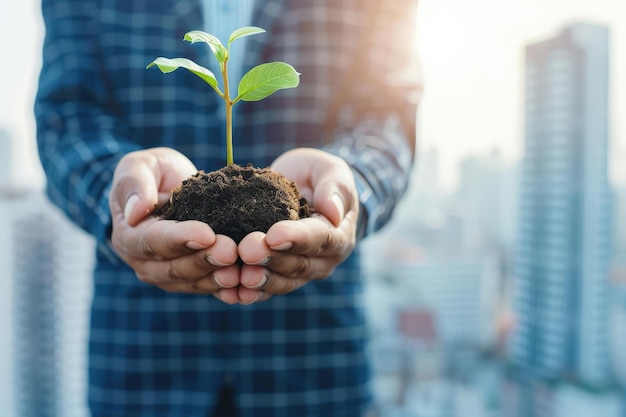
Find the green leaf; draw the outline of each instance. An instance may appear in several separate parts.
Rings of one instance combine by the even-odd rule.
[[[223,66],[228,54],[226,49],[218,38],[211,34],[199,30],[195,30],[186,33],[183,39],[192,43],[203,42],[207,44],[210,48],[214,55],[217,59],[221,68]]]
[[[278,90],[297,87],[299,84],[299,73],[289,64],[282,62],[273,62],[259,65],[253,68],[241,78],[238,88],[238,96],[235,101],[241,100],[246,101],[258,101],[272,94]]]
[[[145,68],[149,68],[156,66],[164,73],[170,73],[180,68],[186,69],[201,78],[219,93],[218,84],[216,77],[209,69],[205,68],[186,58],[177,58],[169,59],[171,58],[158,57]]]
[[[263,33],[267,32],[263,29],[258,27],[248,26],[250,27],[244,27],[237,29],[231,33],[228,43],[229,45],[236,39],[257,34]]]

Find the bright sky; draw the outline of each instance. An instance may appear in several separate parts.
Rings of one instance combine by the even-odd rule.
[[[626,184],[626,170],[617,166],[616,160],[626,157],[626,0],[421,0],[419,15],[419,43],[426,81],[426,91],[420,114],[422,148],[437,146],[442,160],[442,180],[449,185],[453,181],[455,160],[469,153],[483,153],[497,146],[510,161],[521,157],[523,141],[523,74],[525,45],[556,36],[564,26],[576,21],[606,24],[611,28],[612,153],[613,177]]]
[[[612,161],[626,157],[626,128],[620,120],[626,120],[626,0],[421,0],[419,15],[419,43],[426,80],[426,91],[420,112],[421,134],[421,148],[436,146],[442,159],[443,181],[449,184],[453,183],[456,161],[464,155],[484,153],[497,146],[509,160],[517,160],[521,155],[523,132],[523,46],[557,34],[563,26],[574,21],[588,21],[610,25],[612,33],[612,139]],[[41,181],[41,174],[34,150],[32,104],[40,61],[40,47],[43,34],[38,0],[6,1],[0,7],[0,51],[4,64],[0,69],[0,127],[8,130],[16,144],[14,153],[15,171],[25,174],[29,178]],[[614,162],[613,177],[626,184],[626,169],[619,170]]]

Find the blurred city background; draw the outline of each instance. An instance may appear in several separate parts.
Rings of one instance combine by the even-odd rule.
[[[410,189],[390,226],[364,242],[367,282],[366,302],[371,320],[371,352],[381,417],[626,417],[626,166],[623,162],[626,144],[626,3],[615,0],[577,1],[555,0],[422,0],[416,44],[422,55],[427,90],[419,114],[419,153]],[[86,340],[93,242],[50,206],[43,194],[43,179],[35,151],[32,110],[43,32],[38,2],[32,0],[0,5],[0,50],[4,63],[0,70],[0,310],[0,416],[15,417],[45,416],[85,417]]]

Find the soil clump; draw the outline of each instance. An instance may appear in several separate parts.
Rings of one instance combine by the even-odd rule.
[[[154,211],[153,215],[169,220],[183,221],[188,220],[197,220],[209,224],[216,234],[229,235],[237,244],[252,231],[266,232],[275,223],[282,220],[297,220],[309,216],[309,207],[306,200],[301,195],[294,182],[290,181],[281,174],[269,168],[256,168],[251,165],[243,166],[233,164],[208,173],[201,171],[185,180],[181,185],[172,191],[169,201]]]

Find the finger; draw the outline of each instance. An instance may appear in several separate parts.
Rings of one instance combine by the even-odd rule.
[[[258,290],[262,288],[266,285],[268,278],[268,272],[265,267],[258,266],[244,265],[241,269],[241,285],[246,288]]]
[[[265,288],[269,276],[266,271],[270,270],[285,277],[292,278],[300,278],[308,280],[325,278],[331,275],[335,267],[342,259],[342,254],[331,253],[326,256],[312,257],[294,254],[287,252],[272,251],[272,254],[264,266],[248,265],[244,268],[242,268],[241,285],[247,288],[254,289],[258,289]]]
[[[153,164],[149,164],[139,157],[134,154],[129,154],[120,161],[115,171],[110,200],[111,210],[114,214],[118,212],[122,213],[122,216],[129,225],[135,225],[149,214],[158,203],[159,198],[158,183],[160,179],[155,176]]]
[[[147,216],[163,199],[164,195],[169,194],[172,188],[180,184],[184,179],[197,172],[195,166],[183,155],[171,149],[165,148],[155,148],[147,150],[134,152],[128,154],[121,159],[116,168],[113,181],[113,185],[110,196],[110,206],[113,214],[121,213],[126,222],[133,226],[137,224]]]
[[[217,237],[209,225],[199,221],[187,221],[181,222],[160,220],[150,224],[145,231],[142,236],[137,237],[137,247],[140,255],[148,259],[172,259],[188,253],[190,248],[193,249],[199,247],[211,247],[217,243]],[[189,243],[194,241],[194,246]],[[232,248],[235,254],[236,249]]]
[[[247,288],[254,289],[262,288],[267,278],[263,279],[262,273],[266,267],[287,277],[311,279],[318,279],[327,277],[342,258],[343,250],[337,250],[332,246],[319,246],[315,249],[308,250],[310,253],[323,254],[321,258],[296,254],[297,248],[293,248],[288,251],[271,251],[265,242],[263,233],[252,233],[243,239],[238,248],[240,258],[249,267],[244,269],[247,273],[241,276],[241,285]],[[310,235],[306,235],[307,243],[315,245],[315,239],[310,239]],[[257,274],[250,274],[253,270]]]
[[[316,256],[321,253],[337,253],[344,252],[351,244],[351,236],[341,228],[335,228],[328,220],[321,216],[307,218],[297,221],[282,221],[275,224],[269,229],[265,237],[265,242],[272,250],[279,251],[288,251],[289,253],[307,256]]]
[[[210,264],[217,267],[224,267],[235,264],[238,259],[238,254],[237,245],[233,239],[225,235],[217,234],[219,235],[215,235],[215,243],[209,247],[206,252],[207,259]]]
[[[120,213],[122,219],[126,221],[129,225],[134,226],[149,215],[158,203],[158,193],[152,184],[141,183],[137,178],[123,177],[113,186],[110,204],[110,208],[113,215]]]
[[[240,292],[244,288],[253,291],[261,291],[271,295],[283,295],[296,290],[311,281],[304,278],[294,277],[286,277],[268,269],[254,266],[244,265],[241,270],[241,280],[242,284],[239,288]],[[243,285],[243,283],[258,283],[265,282],[262,286],[254,288],[249,288]],[[250,302],[251,295],[245,299]],[[251,294],[249,291],[243,293]]]
[[[237,249],[239,257],[245,264],[252,265],[263,265],[267,263],[270,257],[271,251],[265,240],[265,233],[259,232],[252,232],[245,236],[240,242]]]
[[[190,221],[180,222],[165,220],[150,219],[135,227],[131,227],[121,222],[112,237],[114,247],[126,257],[145,260],[161,260],[172,259],[190,253],[194,250],[211,247],[216,241],[216,236],[210,226],[202,222],[196,221]],[[236,244],[231,249],[236,255]]]
[[[354,176],[348,164],[342,159],[336,156],[320,150],[306,149],[297,149],[285,153],[275,160],[272,167],[297,183],[299,188],[303,193],[316,212],[320,213],[328,218],[334,226],[338,226],[347,212],[351,210],[358,210],[358,202],[354,180]]]
[[[213,278],[215,282],[220,288],[227,289],[234,288],[240,284],[240,267],[235,264],[229,266],[216,269],[213,273]]]
[[[236,261],[236,249],[233,247],[234,256],[231,256],[230,266],[217,267],[211,264],[206,251],[195,251],[190,254],[167,260],[150,260],[143,262],[140,266],[136,267],[136,273],[139,279],[144,282],[156,285],[163,285],[171,283],[188,282],[193,282],[206,276],[211,273],[217,287],[232,287],[238,284],[238,267],[233,265]],[[227,268],[234,267],[237,271],[232,271]],[[218,274],[217,270],[222,270]]]
[[[287,252],[274,252],[270,260],[265,268],[272,272],[288,278],[300,278],[308,280],[324,279],[331,275],[335,268],[343,259],[343,253],[332,253],[325,256],[306,256],[294,254]]]
[[[183,180],[197,173],[198,171],[194,164],[184,155],[170,148],[163,147],[153,148],[148,150],[156,159],[155,171],[157,172],[157,177],[160,178],[159,189],[160,192],[168,193],[174,188],[180,185]]]
[[[225,289],[234,289],[239,284],[239,268],[236,264],[231,266],[219,269],[211,272],[193,281],[181,281],[177,282],[171,281],[165,281],[156,285],[169,292],[191,293],[208,294],[216,294]],[[222,281],[229,282],[229,281],[236,282],[231,287],[225,288],[221,282],[217,278],[218,274]]]
[[[353,192],[354,188],[354,182],[351,172],[341,169],[327,170],[318,178],[314,178],[314,192],[312,202],[316,212],[326,217],[336,228],[340,225],[348,211],[355,209],[354,205],[355,197]]]
[[[216,293],[222,289],[219,285],[216,284],[213,277],[213,273],[210,273],[192,282],[165,282],[158,285],[157,286],[166,291],[171,293],[208,294],[212,294]]]
[[[240,287],[237,289],[238,293],[239,303],[244,305],[248,305],[268,300],[273,296],[265,291],[251,289],[244,287]]]
[[[238,288],[237,287],[231,288],[222,289],[218,291],[214,294],[216,298],[225,303],[231,305],[238,304],[240,301],[238,293]]]

